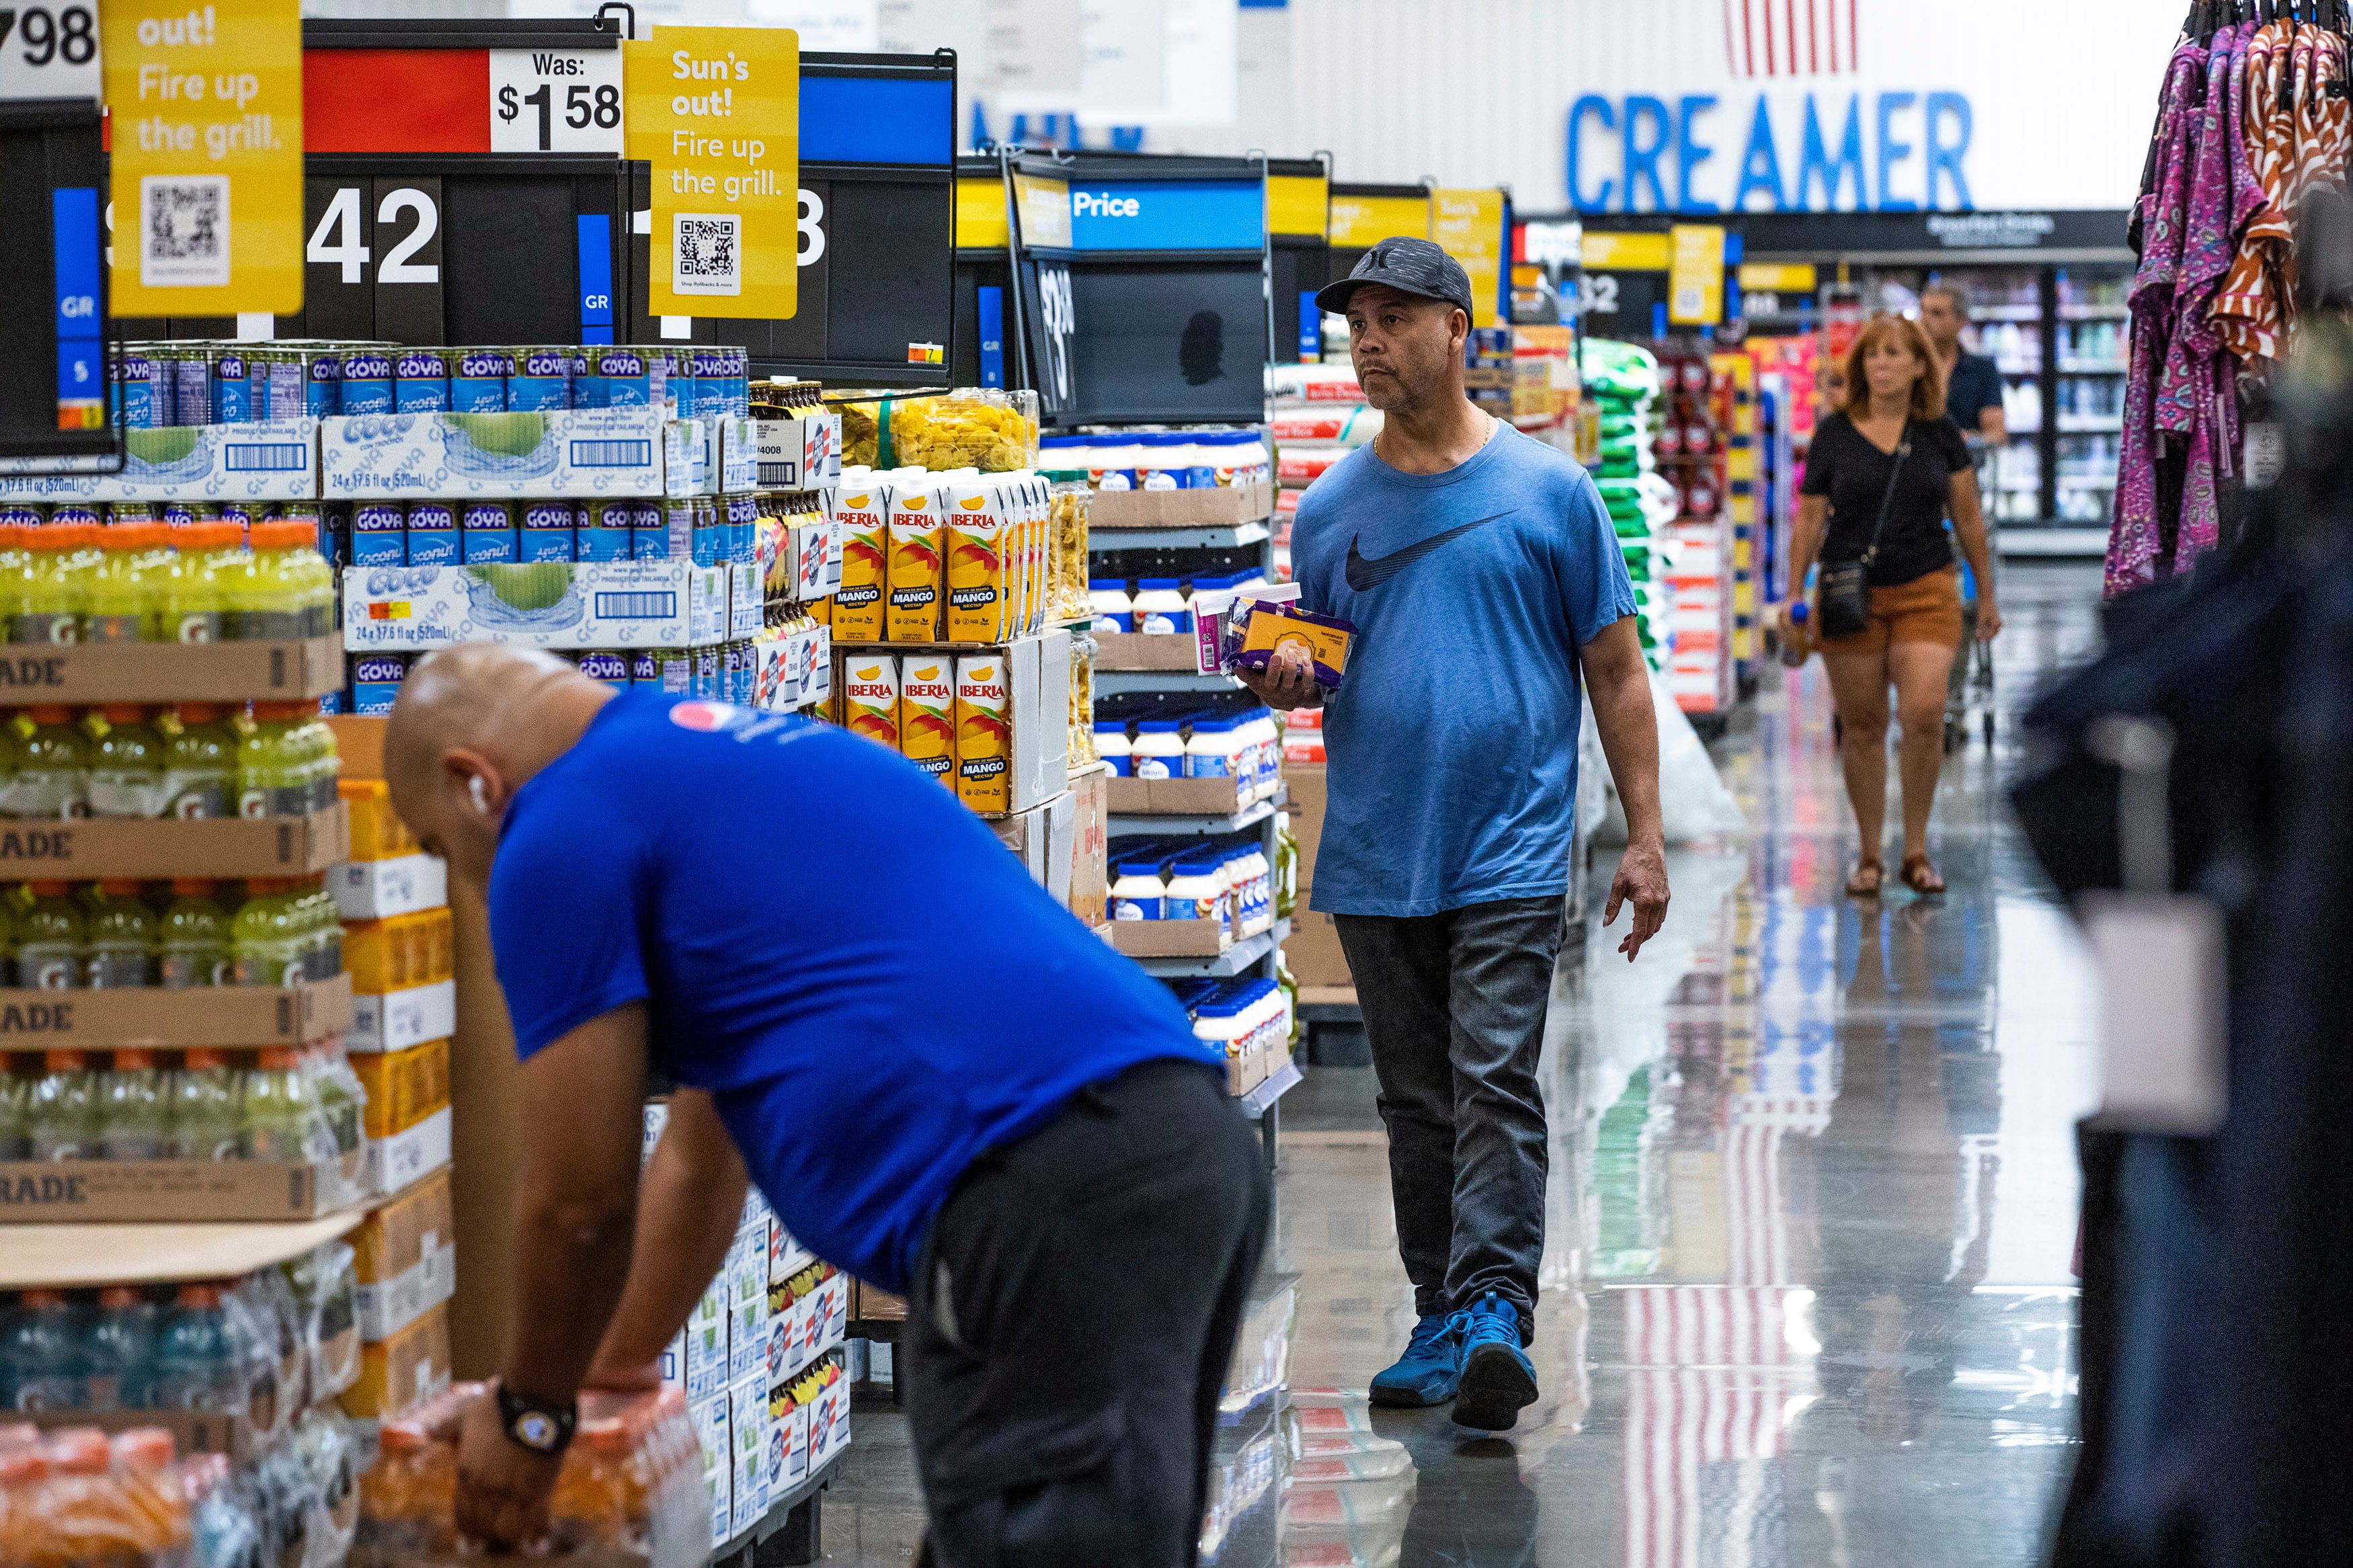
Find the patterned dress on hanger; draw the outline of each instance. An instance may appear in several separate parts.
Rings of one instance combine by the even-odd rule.
[[[2142,238],[2140,260],[2130,288],[2131,332],[2118,480],[2106,565],[2105,593],[2111,595],[2154,581],[2160,543],[2155,460],[2158,447],[2154,408],[2158,374],[2165,360],[2174,316],[2173,296],[2181,261],[2184,224],[2210,51],[2192,38],[2184,37],[2168,61],[2155,132],[2156,153],[2149,184],[2136,216]]]

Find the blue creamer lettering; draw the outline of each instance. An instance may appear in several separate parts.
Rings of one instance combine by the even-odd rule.
[[[21,860],[58,860],[69,858],[72,851],[72,830],[10,829],[0,833],[0,862]]]
[[[0,1007],[0,1035],[67,1033],[71,1031],[73,1003],[54,1003],[10,1004]]]
[[[79,1174],[45,1173],[11,1177],[0,1176],[0,1206],[37,1206],[79,1205],[87,1201],[84,1177]]]

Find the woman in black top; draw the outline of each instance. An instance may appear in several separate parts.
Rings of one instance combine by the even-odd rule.
[[[1860,863],[1846,887],[1854,897],[1875,897],[1882,885],[1890,685],[1902,724],[1904,837],[1899,879],[1923,896],[1946,890],[1927,852],[1926,831],[1941,765],[1944,704],[1951,667],[1963,637],[1957,571],[1943,521],[1948,514],[1978,584],[1978,637],[1988,641],[2000,630],[1977,483],[1964,437],[1945,411],[1945,395],[1932,346],[1919,324],[1881,314],[1866,324],[1846,359],[1847,406],[1820,421],[1808,454],[1788,578],[1796,602],[1815,563],[1861,561],[1878,538],[1870,573],[1871,616],[1865,631],[1820,642],[1842,730],[1842,769],[1862,845]],[[1783,606],[1784,636],[1793,634],[1788,605]]]

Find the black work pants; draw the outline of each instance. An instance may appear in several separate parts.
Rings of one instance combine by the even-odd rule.
[[[903,1345],[909,1425],[931,1521],[924,1560],[944,1568],[1187,1568],[1195,1559],[1219,1397],[1266,1234],[1270,1188],[1258,1138],[1211,1069],[1176,1060],[1144,1064],[1084,1091],[1041,1130],[975,1163],[936,1219],[924,1246]]]
[[[1379,1088],[1378,1108],[1387,1129],[1398,1245],[1420,1316],[1466,1310],[1491,1290],[1519,1308],[1523,1339],[1532,1338],[1544,1230],[1548,1156],[1546,1114],[1536,1073],[1563,916],[1563,899],[1556,895],[1484,902],[1419,917],[1335,916],[1335,925],[1353,974]]]

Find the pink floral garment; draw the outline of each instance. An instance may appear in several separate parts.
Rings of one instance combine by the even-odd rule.
[[[2155,135],[2157,149],[2148,191],[2138,201],[2143,249],[2130,289],[2131,331],[2119,468],[2104,590],[2109,596],[2154,581],[2160,543],[2155,461],[2161,444],[2155,423],[2155,398],[2173,326],[2175,285],[2181,263],[2191,174],[2210,57],[2208,49],[2187,37],[2178,43],[2166,72]]]
[[[2234,470],[2236,456],[2236,405],[2233,365],[2219,339],[2210,308],[2237,254],[2237,229],[2233,222],[2234,165],[2242,164],[2244,43],[2253,26],[2241,25],[2217,32],[2211,51],[2194,171],[2190,178],[2181,267],[2175,292],[2175,321],[2157,392],[2154,424],[2161,437],[2186,447],[2187,459],[2177,537],[2171,558],[2155,563],[2165,575],[2182,570],[2219,543],[2220,479]]]

